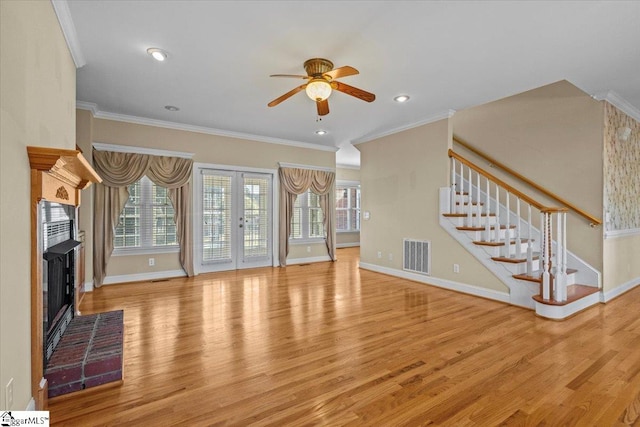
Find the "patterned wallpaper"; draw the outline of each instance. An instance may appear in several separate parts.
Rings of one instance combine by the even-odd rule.
[[[607,102],[605,102],[604,139],[604,201],[605,211],[609,214],[605,225],[605,231],[640,229],[640,123],[634,119]],[[618,136],[619,130],[626,127],[632,130],[629,138],[625,141]]]

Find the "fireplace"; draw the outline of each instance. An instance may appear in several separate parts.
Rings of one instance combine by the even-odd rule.
[[[36,410],[45,410],[47,402],[48,381],[44,376],[47,353],[51,354],[54,350],[46,348],[62,335],[61,329],[74,317],[74,282],[80,279],[78,258],[77,209],[80,204],[81,190],[86,189],[93,183],[102,181],[79,150],[27,146],[31,175],[30,203],[31,231],[31,390]]]
[[[59,341],[74,315],[74,299],[75,281],[80,279],[76,273],[78,254],[80,242],[74,239],[77,237],[75,207],[54,202],[42,201],[40,210],[41,224],[40,230],[43,247],[42,285],[43,319],[43,361],[45,367]]]

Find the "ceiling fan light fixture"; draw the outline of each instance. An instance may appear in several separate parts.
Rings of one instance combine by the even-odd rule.
[[[152,57],[158,61],[162,62],[163,61],[167,58],[167,53],[164,51],[158,48],[149,48],[148,50],[147,48],[147,53],[152,56]]]
[[[330,83],[323,79],[319,78],[310,81],[307,85],[305,90],[310,99],[317,101],[323,101],[327,99],[331,95],[332,89]]]

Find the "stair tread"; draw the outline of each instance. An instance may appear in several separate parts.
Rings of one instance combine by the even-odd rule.
[[[469,215],[466,213],[443,213],[445,214],[441,214],[445,217],[466,217]],[[490,214],[484,213],[480,215],[483,216],[489,216],[493,217],[496,215],[493,213],[488,213]],[[472,217],[476,217],[478,215],[476,214],[472,214]]]
[[[495,261],[501,262],[512,263],[520,263],[527,262],[527,258],[526,257],[522,258],[508,257],[492,257],[491,259]],[[539,260],[539,252],[535,252],[533,255],[532,259],[535,260]]]
[[[543,299],[541,295],[537,295],[533,296],[533,299],[538,302],[543,304],[550,305],[561,306],[569,304],[585,297],[593,294],[599,292],[599,288],[595,286],[584,285],[580,284],[567,285],[567,300],[562,302],[551,300],[547,300]]]
[[[484,205],[484,202],[480,202],[480,203],[471,201],[473,202],[456,202],[456,205],[473,205],[475,206],[480,205]]]
[[[505,242],[503,241],[494,242],[478,241],[473,241],[474,244],[484,246],[496,246],[494,247],[501,246],[505,246]],[[521,244],[523,243],[527,243],[530,239],[521,239]],[[516,244],[516,240],[511,240],[511,244]]]
[[[463,231],[483,231],[487,229],[484,227],[474,227],[460,226],[455,228],[458,230]],[[492,225],[491,227],[490,225],[490,230],[495,230],[496,226]],[[514,229],[517,227],[514,225],[510,225],[509,229]],[[502,225],[501,224],[500,229],[506,229],[506,225]]]
[[[531,276],[530,276],[526,274],[518,274],[512,276],[517,279],[535,282],[541,282],[542,278],[541,279],[542,271],[543,270],[535,270],[537,271],[533,271]],[[578,270],[576,269],[567,268],[567,274],[575,274]]]

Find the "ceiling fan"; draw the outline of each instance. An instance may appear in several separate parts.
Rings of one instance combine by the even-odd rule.
[[[304,67],[307,73],[307,76],[300,75],[278,74],[272,75],[269,77],[282,77],[299,78],[307,80],[309,82],[299,86],[270,102],[268,106],[273,107],[304,89],[308,96],[316,102],[318,115],[321,116],[329,114],[328,98],[334,89],[368,102],[373,102],[376,95],[335,80],[344,77],[359,74],[359,71],[350,66],[344,66],[333,70],[333,63],[327,59],[319,58],[313,58],[304,62]]]

